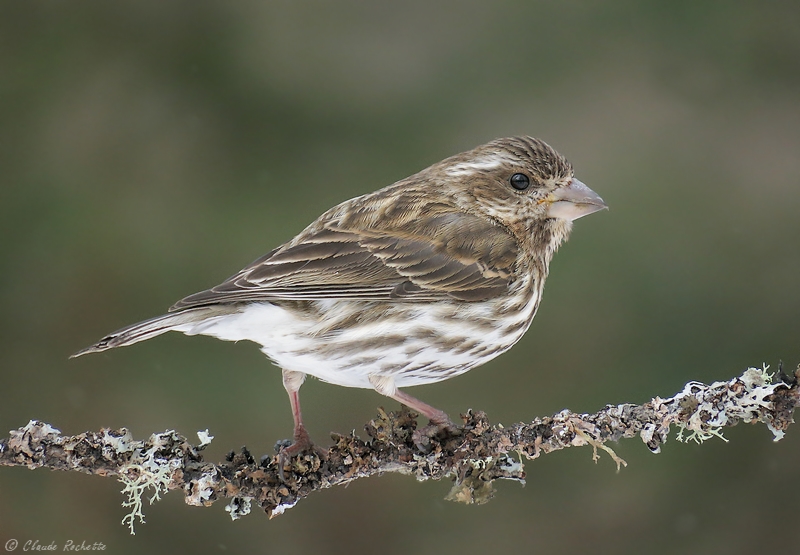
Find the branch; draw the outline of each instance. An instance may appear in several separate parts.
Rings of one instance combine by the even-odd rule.
[[[208,506],[220,498],[231,499],[226,509],[234,520],[250,512],[252,502],[274,517],[315,491],[386,472],[397,472],[415,476],[418,480],[456,478],[448,499],[469,503],[484,503],[493,496],[493,480],[501,478],[524,481],[522,455],[529,459],[565,448],[592,445],[594,459],[598,460],[598,448],[607,452],[619,466],[626,464],[605,443],[638,436],[654,454],[659,452],[673,424],[679,429],[677,440],[701,442],[714,436],[722,438],[721,429],[742,422],[765,422],[777,441],[782,438],[800,401],[800,366],[792,377],[779,373],[780,380],[774,383],[766,368],[746,370],[740,377],[708,385],[690,381],[679,394],[667,399],[655,398],[644,404],[609,405],[594,414],[576,414],[566,409],[552,416],[510,426],[490,425],[484,413],[470,411],[462,417],[465,425],[458,433],[447,433],[432,427],[417,428],[413,412],[387,413],[380,409],[378,417],[366,424],[368,442],[352,435],[331,434],[335,442],[324,460],[312,452],[293,458],[287,465],[281,478],[274,455],[256,462],[245,447],[238,453],[231,452],[222,464],[204,462],[200,453],[213,437],[198,431],[199,445],[192,445],[185,437],[172,430],[152,435],[147,441],[134,440],[126,428],[66,436],[48,424],[32,421],[0,441],[0,466],[26,466],[31,469],[42,467],[118,477],[129,500],[122,504],[132,509],[123,521],[132,529],[136,518],[143,522],[142,497],[147,489],[152,491],[151,503],[170,490],[183,489],[188,505]],[[517,451],[519,462],[508,455]]]

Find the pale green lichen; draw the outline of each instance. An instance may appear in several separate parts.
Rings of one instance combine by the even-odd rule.
[[[160,499],[162,493],[166,493],[172,480],[173,473],[182,466],[182,460],[178,458],[170,459],[158,456],[158,452],[171,441],[179,440],[176,432],[171,430],[158,434],[151,435],[149,442],[152,446],[142,453],[135,453],[130,462],[120,468],[119,480],[123,483],[122,493],[127,495],[128,500],[121,505],[132,509],[122,520],[122,524],[128,524],[131,534],[135,534],[134,525],[137,517],[140,523],[145,523],[143,511],[143,496],[149,488],[153,493],[149,500],[150,505]]]
[[[575,429],[575,438],[572,443],[574,446],[591,445],[593,450],[592,459],[596,464],[600,458],[598,451],[598,448],[606,452],[616,464],[616,470],[618,474],[623,466],[627,467],[627,462],[620,457],[610,448],[601,441],[596,440],[587,433],[579,429]]]

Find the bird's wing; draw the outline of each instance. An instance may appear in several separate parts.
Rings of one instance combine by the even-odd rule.
[[[484,300],[506,292],[517,260],[518,244],[511,234],[490,220],[450,209],[431,209],[423,215],[398,221],[392,218],[374,218],[368,225],[349,217],[334,214],[308,229],[293,241],[265,255],[219,285],[185,298],[174,305],[171,311],[219,303],[277,300],[316,300],[327,299],[423,301],[451,298],[469,301]]]

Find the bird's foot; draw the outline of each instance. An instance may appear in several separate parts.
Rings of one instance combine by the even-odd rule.
[[[412,440],[417,448],[423,452],[427,452],[431,450],[431,440],[435,438],[440,439],[457,436],[463,434],[463,427],[455,424],[445,412],[439,410],[440,414],[429,415],[430,422],[429,425],[415,430],[412,436]]]
[[[455,424],[445,412],[430,405],[398,389],[393,391],[383,393],[398,401],[412,410],[429,419],[429,426],[416,429],[412,436],[412,440],[417,448],[425,452],[429,452],[431,440],[436,437],[442,439],[462,434],[462,427]],[[376,387],[377,391],[382,392],[380,387]],[[376,382],[377,386],[381,386],[381,382]]]
[[[275,448],[278,452],[277,460],[278,472],[281,481],[285,483],[285,468],[287,464],[294,457],[305,452],[312,452],[322,460],[327,460],[328,451],[316,445],[312,442],[308,433],[304,427],[301,426],[295,429],[293,442],[287,445],[288,440],[281,441],[275,444]]]

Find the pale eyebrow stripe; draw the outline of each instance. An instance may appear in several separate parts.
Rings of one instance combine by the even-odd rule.
[[[468,162],[459,162],[444,171],[450,176],[456,177],[474,174],[479,171],[485,171],[495,169],[499,167],[505,162],[513,162],[511,158],[501,155],[490,155]]]

